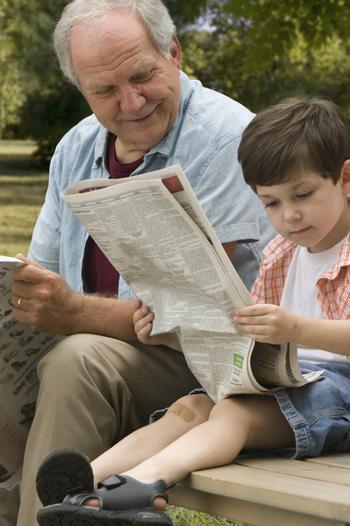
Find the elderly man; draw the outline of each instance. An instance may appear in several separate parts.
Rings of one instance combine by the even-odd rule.
[[[40,388],[36,413],[28,440],[24,462],[18,526],[34,526],[38,503],[35,493],[35,475],[41,461],[52,449],[76,446],[92,459],[130,432],[146,422],[150,413],[161,405],[168,405],[197,385],[181,354],[166,347],[147,346],[136,342],[131,319],[137,305],[126,285],[61,200],[60,195],[63,189],[79,179],[133,176],[177,163],[181,164],[209,219],[246,285],[250,285],[257,271],[260,251],[273,234],[255,195],[244,182],[237,159],[237,150],[242,131],[253,116],[248,110],[236,102],[189,79],[181,70],[181,51],[174,25],[161,0],[74,0],[65,9],[55,31],[55,47],[63,73],[76,85],[91,107],[93,114],[75,126],[59,143],[51,162],[48,192],[34,231],[27,263],[14,272],[13,296],[14,312],[17,319],[40,330],[69,335],[45,356],[38,368]],[[13,526],[15,519],[9,519],[9,507],[14,508],[14,495],[1,493],[0,524]]]

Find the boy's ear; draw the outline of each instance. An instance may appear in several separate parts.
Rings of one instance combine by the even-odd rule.
[[[341,171],[342,186],[343,188],[344,193],[350,196],[350,159],[344,161]]]

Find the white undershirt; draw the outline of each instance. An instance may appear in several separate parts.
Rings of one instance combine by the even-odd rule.
[[[339,243],[327,250],[317,253],[310,253],[307,248],[299,246],[296,249],[290,266],[288,270],[287,276],[280,303],[282,307],[304,316],[325,319],[321,311],[316,294],[316,285],[317,281],[337,260],[343,241],[342,239]],[[329,352],[300,345],[298,347],[298,359],[316,362],[328,362],[349,363],[350,357]]]

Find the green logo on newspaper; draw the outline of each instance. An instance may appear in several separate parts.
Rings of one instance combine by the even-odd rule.
[[[233,356],[233,364],[237,367],[241,369],[242,369],[243,365],[243,358],[240,354],[234,353]]]

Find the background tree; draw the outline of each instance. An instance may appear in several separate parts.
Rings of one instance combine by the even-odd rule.
[[[18,112],[24,100],[24,95],[21,86],[19,69],[15,59],[15,49],[13,41],[10,35],[13,21],[10,15],[11,8],[9,0],[0,0],[0,140],[5,130],[19,122],[19,117]]]
[[[287,96],[321,93],[329,96],[343,107],[350,117],[350,39],[347,35],[350,24],[350,0],[244,0],[164,0],[177,24],[184,55],[183,67],[188,74],[199,79],[207,86],[218,90],[236,99],[256,111]],[[67,0],[48,2],[44,0],[0,0],[0,133],[15,133],[17,137],[32,137],[39,144],[38,155],[47,160],[52,153],[53,148],[65,131],[90,112],[78,91],[64,80],[58,68],[51,44],[53,28]]]

